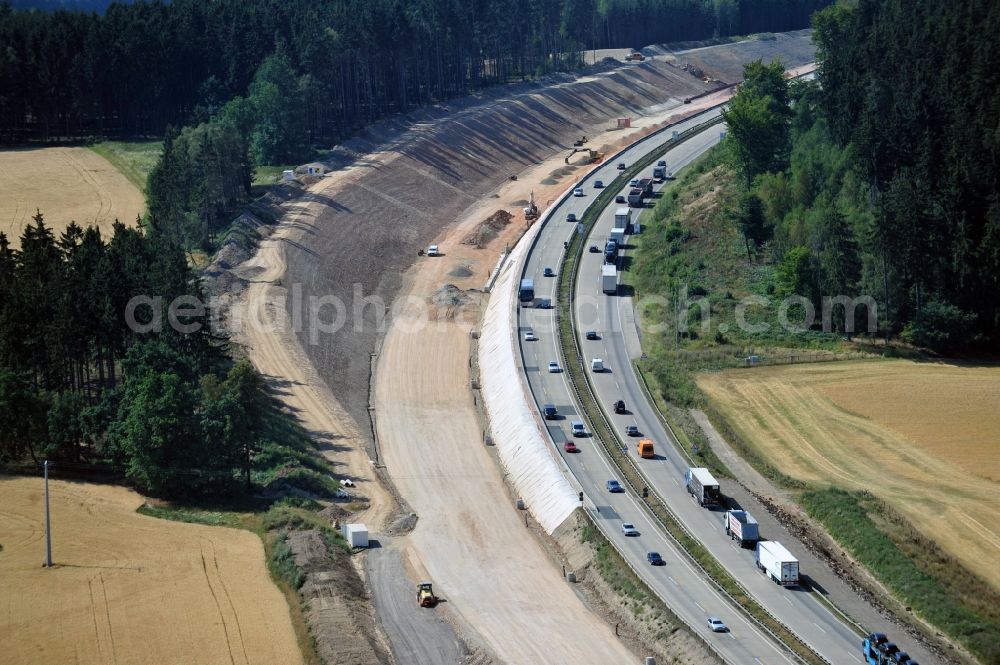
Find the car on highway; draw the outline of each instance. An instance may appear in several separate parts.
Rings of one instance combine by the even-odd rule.
[[[576,197],[581,197],[585,196],[583,188],[575,188],[573,192],[573,196]]]
[[[586,430],[583,421],[573,421],[571,424],[572,435],[575,437],[586,436]]]
[[[625,162],[619,162],[617,165],[617,170],[624,170],[626,169],[626,165]]]
[[[585,338],[588,340],[600,340],[600,337],[596,331],[590,330],[585,332]]]
[[[621,204],[622,204],[626,203],[626,199],[625,195],[616,195],[616,200],[615,198],[616,203]]]
[[[564,451],[568,453],[576,453],[580,452],[578,447],[576,446],[574,442],[570,441],[566,441],[563,445]]]
[[[665,561],[663,560],[661,556],[658,552],[653,551],[651,552],[647,552],[646,559],[649,564],[655,566],[665,565]]]
[[[606,483],[606,489],[611,493],[624,493],[624,489],[618,481],[614,479],[609,479]]]
[[[630,537],[635,536],[639,536],[639,532],[632,523],[622,522],[621,528],[623,535]]]
[[[627,414],[627,411],[625,403],[623,400],[617,400],[613,406],[614,412],[617,414]]]
[[[548,364],[548,372],[553,373],[557,373],[561,371],[559,364],[555,361],[550,361]]]
[[[626,425],[626,435],[632,437],[640,436],[641,434],[639,428],[635,424],[631,425]]]
[[[551,299],[543,298],[539,299],[535,307],[539,309],[551,309],[552,307]]]
[[[630,187],[634,188],[639,186],[639,179],[632,179],[630,182]]]
[[[708,617],[707,622],[709,628],[714,632],[727,632],[727,628],[725,624],[719,618],[715,617]]]
[[[599,189],[604,187],[604,184],[602,180],[596,180],[594,183],[594,187],[595,189]]]
[[[594,253],[599,253],[601,252],[600,248],[596,245],[590,245],[589,248],[589,252]]]
[[[553,277],[555,274],[551,267],[546,267],[543,272],[543,276],[548,277]]]
[[[567,214],[566,219],[567,222],[575,222],[577,221],[577,217],[575,213],[571,212]]]
[[[551,404],[545,404],[543,407],[543,415],[546,420],[554,420],[558,418],[558,412],[555,406]]]
[[[532,330],[526,330],[523,334],[523,338],[525,342],[537,341],[538,339]]]

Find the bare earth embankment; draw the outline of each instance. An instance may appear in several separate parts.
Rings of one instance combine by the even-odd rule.
[[[0,478],[0,665],[148,663],[158,665],[269,665],[302,663],[285,598],[269,577],[261,539],[247,531],[165,521],[135,513],[145,499],[126,488],[50,480],[54,568],[42,568],[45,554],[43,485],[40,478]]]
[[[1000,510],[1000,452],[995,434],[1000,430],[1000,367],[979,367],[903,361],[872,361],[757,368],[699,375],[698,384],[738,433],[768,459],[780,459],[783,474],[821,486],[835,485],[852,490],[866,490],[884,499],[956,559],[1000,590],[1000,528],[988,517]]]
[[[104,158],[84,147],[52,147],[0,151],[0,229],[15,247],[24,227],[31,223],[33,215],[40,209],[47,225],[58,235],[72,220],[81,226],[96,225],[107,238],[115,219],[131,226],[146,208],[142,192]]]

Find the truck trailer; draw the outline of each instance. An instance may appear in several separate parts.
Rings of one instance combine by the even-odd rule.
[[[614,228],[621,228],[626,230],[626,233],[631,223],[632,212],[630,208],[626,207],[620,207],[615,211],[614,224]]]
[[[520,302],[531,302],[534,298],[534,287],[533,280],[529,278],[521,279],[518,295]]]
[[[622,246],[624,244],[625,228],[614,227],[609,235],[609,240],[613,240],[618,246]]]
[[[644,178],[639,180],[638,188],[641,190],[641,194],[643,199],[647,198],[652,196],[653,192],[653,180],[650,178]]]
[[[714,478],[706,468],[689,468],[685,474],[685,483],[687,491],[696,499],[701,506],[710,505],[718,505],[721,500],[721,494],[718,482]]]
[[[738,541],[741,547],[746,547],[750,548],[754,547],[759,538],[758,523],[749,512],[742,510],[730,510],[725,512],[725,525],[726,533],[734,540]]]
[[[642,207],[644,198],[642,189],[635,187],[631,188],[627,196],[627,201],[630,206],[635,207]]]
[[[756,548],[755,561],[758,568],[777,583],[783,586],[796,586],[799,581],[799,562],[786,548],[776,541],[758,541]]]
[[[663,166],[658,166],[654,167],[653,174],[653,180],[658,183],[663,182],[666,178],[666,169],[665,165]]]
[[[618,288],[618,274],[617,267],[612,264],[604,264],[602,267],[602,274],[601,278],[602,292],[608,295],[616,295]]]

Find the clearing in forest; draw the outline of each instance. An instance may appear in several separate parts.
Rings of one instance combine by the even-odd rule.
[[[697,383],[742,439],[783,474],[816,485],[868,491],[884,499],[964,565],[1000,590],[1000,526],[991,516],[1000,512],[1000,409],[1000,367],[889,360],[749,368],[697,375]]]
[[[97,225],[105,237],[109,236],[115,219],[132,226],[145,209],[144,195],[132,182],[103,157],[84,147],[51,147],[0,151],[0,232],[5,233],[13,246],[19,246],[19,239],[25,226],[31,223],[33,215],[40,209],[47,224],[57,236],[72,220],[82,226]]]
[[[301,664],[302,660],[285,598],[268,575],[262,541],[250,531],[161,520],[136,513],[144,498],[122,487],[60,481],[50,481],[54,568],[44,569],[44,498],[41,478],[0,478],[0,585],[5,611],[0,612],[0,665],[28,665],[48,663],[148,663],[157,665],[203,663],[243,665]]]

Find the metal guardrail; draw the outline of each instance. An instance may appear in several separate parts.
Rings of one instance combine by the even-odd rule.
[[[641,502],[653,519],[662,526],[667,537],[679,547],[712,585],[764,632],[787,650],[789,654],[801,662],[808,662],[776,634],[755,617],[721,586],[695,557],[693,553],[671,533],[669,529],[646,502]],[[627,451],[611,425],[603,408],[593,391],[576,334],[572,331],[576,328],[573,304],[578,270],[572,270],[569,279],[568,298],[565,304],[570,313],[571,330],[577,365],[581,369],[589,398],[596,405],[601,422],[614,439],[619,449]],[[677,145],[710,126],[722,122],[720,117],[690,128],[649,154],[615,179],[625,181]],[[759,603],[737,579],[730,575],[737,587],[777,624],[783,628],[802,645],[823,662],[829,662],[810,645]],[[693,540],[698,540],[683,524],[661,495],[648,482],[646,486],[680,531]],[[585,404],[584,395],[573,376],[573,372],[567,372],[567,377],[581,405]],[[591,421],[591,429],[605,447],[609,449],[608,442],[598,435],[589,409],[584,408],[586,418]],[[636,475],[641,478],[646,477],[626,452],[625,458]],[[575,242],[577,267],[582,256],[585,241]],[[567,351],[564,347],[560,333],[560,349],[564,366],[569,367]],[[583,237],[588,237],[598,218],[594,214]],[[656,134],[652,133],[620,151],[616,156]],[[560,274],[565,274],[565,266],[570,257],[567,253],[563,258]],[[631,482],[625,473],[625,481],[639,494],[641,490]],[[562,326],[562,315],[556,314],[557,332]],[[615,455],[610,455],[612,463],[621,468]],[[656,132],[669,130],[672,126],[667,126]],[[607,189],[615,190],[613,183]],[[560,302],[560,310],[564,304]]]
[[[637,567],[630,561],[627,553],[615,542],[611,536],[610,529],[606,529],[600,520],[595,519],[594,515],[585,509],[585,512],[592,523],[601,532],[605,539],[614,549],[628,567],[659,600],[669,607],[669,603],[653,588],[647,583]],[[707,648],[711,651],[724,663],[733,663],[728,658],[711,643],[703,639],[696,633],[694,633]],[[684,622],[684,619],[675,613],[678,621]],[[693,627],[688,624],[692,629],[693,633]]]

